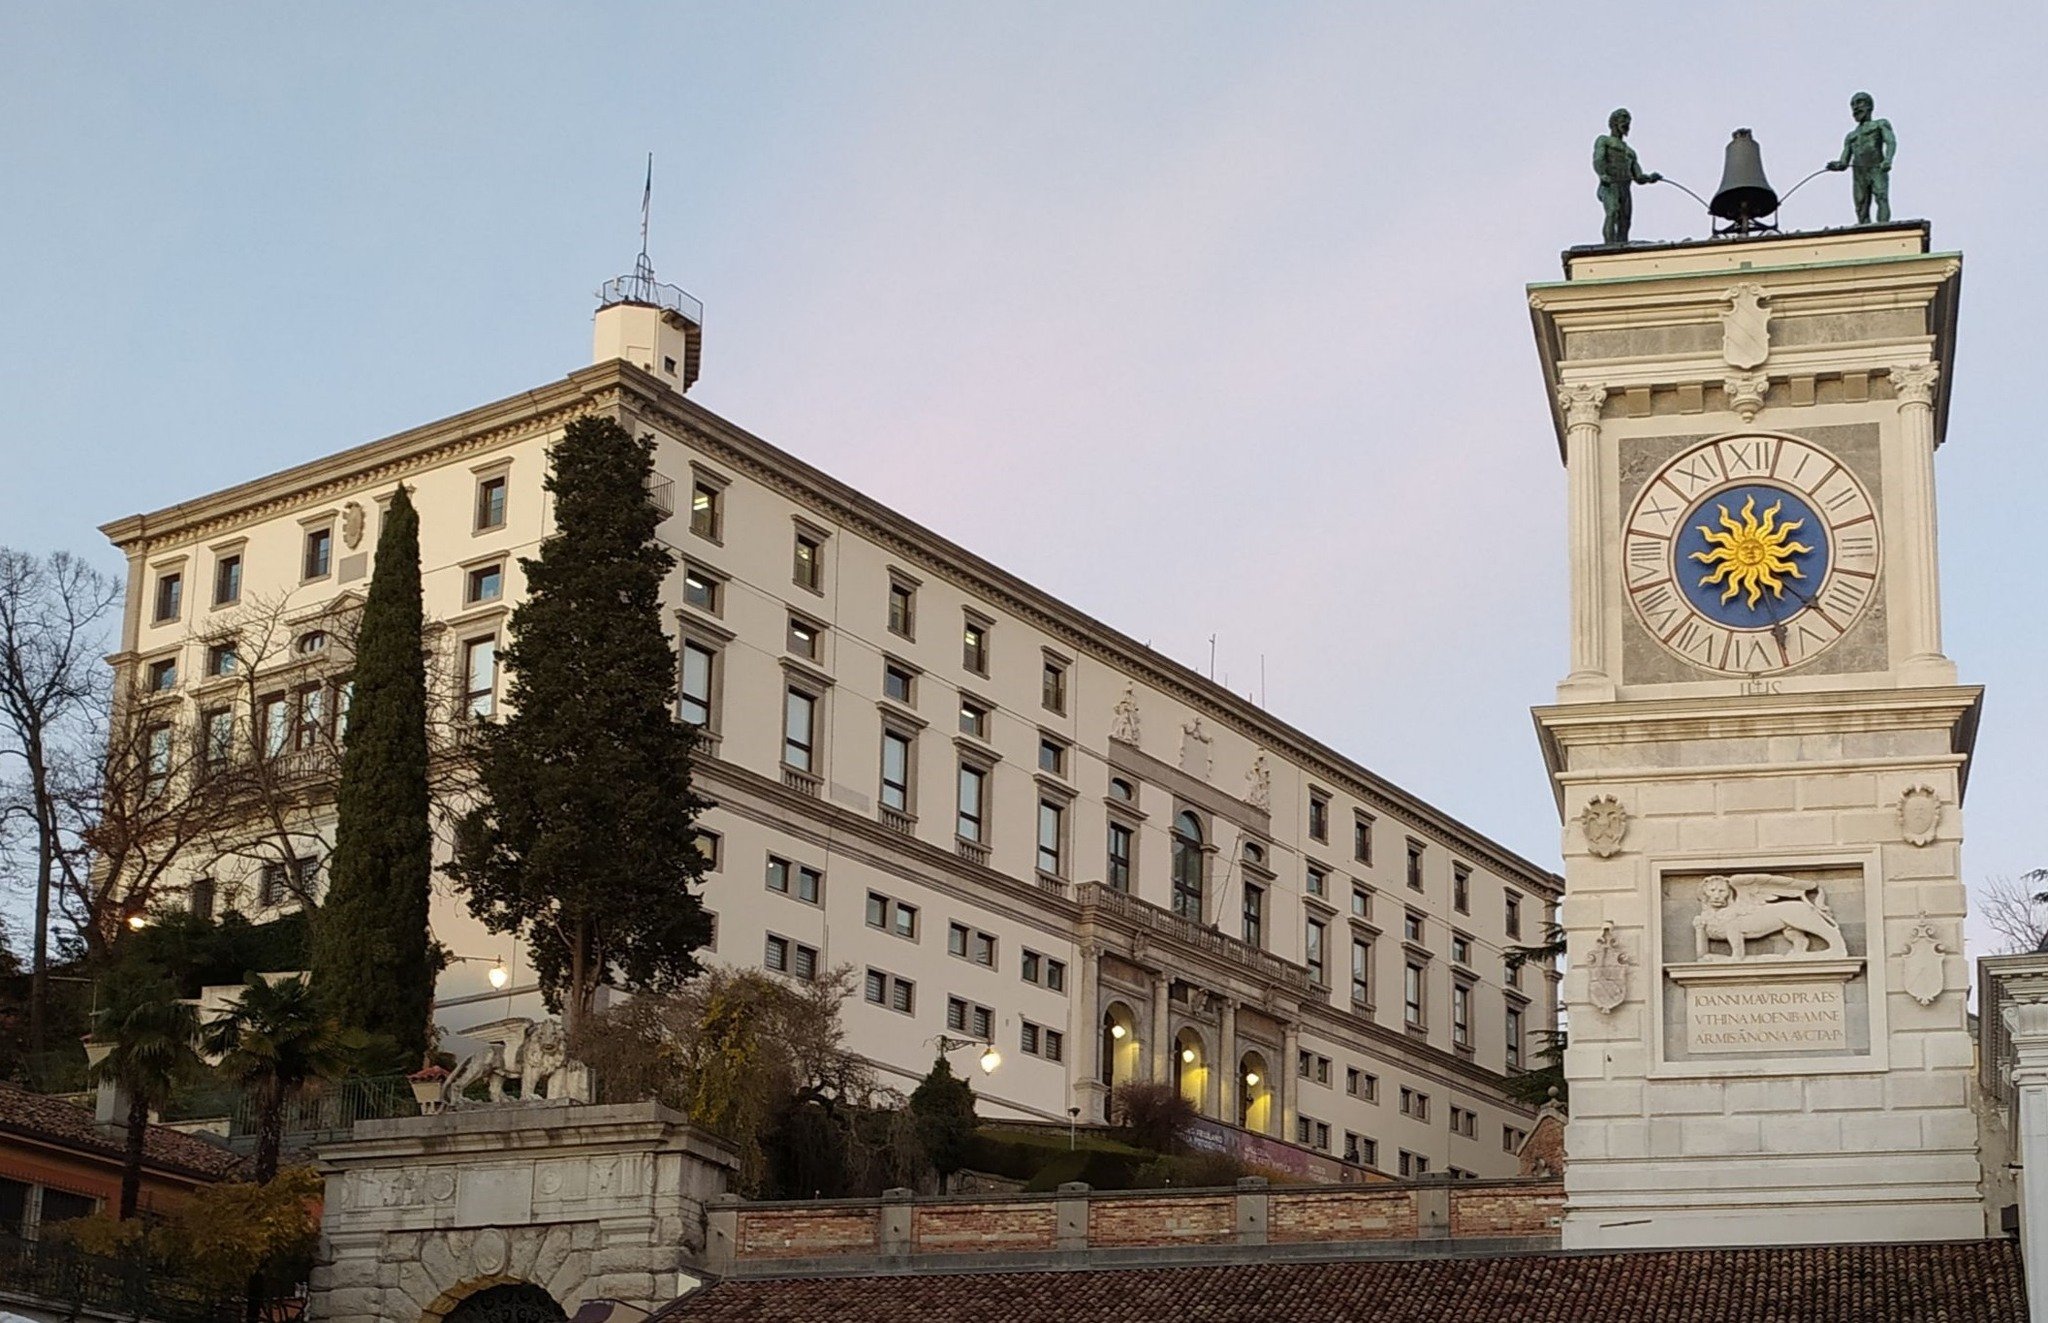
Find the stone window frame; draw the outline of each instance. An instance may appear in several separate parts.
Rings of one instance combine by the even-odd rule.
[[[1071,682],[1075,663],[1072,657],[1048,647],[1042,648],[1041,705],[1046,711],[1062,716],[1068,715],[1072,704]],[[1058,704],[1046,701],[1049,692],[1057,688]],[[1057,674],[1056,684],[1053,678]]]
[[[1122,779],[1133,788],[1133,797],[1127,800],[1118,797],[1112,792],[1104,796],[1105,822],[1101,842],[1104,853],[1104,884],[1112,890],[1120,890],[1125,894],[1135,894],[1139,880],[1139,862],[1145,814],[1137,808],[1137,782],[1133,779],[1112,777],[1112,781]],[[1111,827],[1120,827],[1129,833],[1124,888],[1118,888],[1113,884],[1110,863]]]
[[[208,548],[211,558],[212,572],[209,578],[209,610],[222,610],[240,605],[246,581],[248,538],[244,536],[212,544]],[[231,597],[220,597],[222,565],[232,560],[237,566],[235,592]]]
[[[792,585],[820,597],[827,596],[827,582],[826,549],[832,537],[830,530],[800,514],[792,515],[792,539],[790,544],[792,559]],[[805,543],[812,545],[811,574],[807,580],[802,571],[803,563],[799,553]]]
[[[302,517],[297,521],[301,529],[300,548],[300,585],[328,581],[334,577],[337,563],[335,531],[340,513],[333,508]],[[325,533],[326,566],[319,574],[307,573],[311,566],[310,556],[316,536]]]
[[[919,795],[919,738],[926,725],[922,720],[892,708],[879,708],[881,730],[877,743],[877,804],[891,812],[900,814],[915,824]],[[892,735],[906,743],[903,793],[904,805],[900,808],[884,804],[880,793],[886,777],[886,741]]]
[[[991,678],[993,670],[993,634],[996,623],[995,618],[971,607],[963,607],[962,630],[962,670],[968,673],[986,679]],[[972,656],[968,652],[965,636],[969,629],[979,630],[979,645]]]
[[[887,567],[888,587],[885,597],[884,625],[890,634],[908,641],[915,642],[918,611],[917,604],[918,591],[922,586],[922,580],[893,564]],[[905,601],[903,628],[897,629],[893,609],[895,597],[899,593],[903,594]]]
[[[714,619],[723,619],[730,576],[703,562],[684,557],[679,567],[684,581],[681,609],[696,612]],[[694,574],[705,580],[709,586],[708,605],[700,605],[689,600],[687,579]]]
[[[689,533],[715,545],[724,546],[723,525],[726,512],[726,496],[732,481],[730,477],[694,460],[690,462],[691,490],[691,517],[689,521]],[[701,486],[713,495],[709,532],[701,531],[696,527],[695,510],[695,493]]]
[[[477,537],[504,532],[509,526],[511,507],[510,473],[514,462],[512,456],[503,456],[475,465],[470,470],[473,476],[472,517],[471,537]],[[485,508],[485,489],[493,480],[504,483],[504,495],[500,520],[494,524],[484,524],[483,519]]]
[[[1036,874],[1041,881],[1064,883],[1073,875],[1073,844],[1076,794],[1072,787],[1043,774],[1034,776],[1037,804],[1033,825],[1033,863]],[[1043,867],[1043,813],[1048,806],[1058,813],[1058,838],[1055,843],[1057,869],[1049,871]]]
[[[677,657],[678,717],[683,696],[682,681],[682,659],[684,645],[694,645],[711,655],[706,721],[699,729],[700,744],[709,741],[709,751],[715,753],[716,742],[721,738],[724,688],[726,676],[726,650],[736,637],[732,632],[712,624],[707,620],[678,610],[675,614],[677,629]]]

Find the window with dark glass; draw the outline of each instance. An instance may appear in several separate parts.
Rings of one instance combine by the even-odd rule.
[[[1131,876],[1133,833],[1132,828],[1122,823],[1113,821],[1108,824],[1108,835],[1106,880],[1113,891],[1127,892],[1131,889]]]
[[[331,570],[332,530],[327,528],[309,530],[305,536],[302,573],[302,578],[308,580],[325,577]]]
[[[1424,846],[1411,840],[1407,845],[1406,881],[1409,888],[1418,891],[1424,890]]]
[[[1247,882],[1243,888],[1242,935],[1245,942],[1255,947],[1263,947],[1263,917],[1265,893],[1263,887]]]
[[[1042,686],[1042,705],[1051,712],[1065,714],[1067,699],[1067,669],[1065,664],[1048,658],[1043,665]]]
[[[908,705],[913,704],[913,693],[914,673],[909,669],[893,664],[886,664],[884,670],[884,680],[883,691],[886,698]]]
[[[480,481],[477,486],[477,498],[475,520],[475,527],[478,531],[500,528],[506,521],[507,476],[496,475]]]
[[[984,840],[985,822],[985,797],[987,773],[982,768],[963,762],[959,768],[956,830],[959,837],[970,842],[980,843]]]
[[[1471,867],[1462,863],[1454,863],[1452,897],[1454,909],[1459,913],[1470,913],[1470,889]]]
[[[904,638],[914,638],[915,611],[914,606],[914,590],[910,585],[897,581],[891,583],[888,593],[888,627],[890,631]]]
[[[165,573],[158,576],[153,620],[156,624],[179,619],[182,607],[182,575],[177,573]]]
[[[1420,1028],[1425,1025],[1425,969],[1420,965],[1409,961],[1404,968],[1404,1012],[1405,1022],[1409,1027]]]
[[[880,800],[883,806],[904,813],[909,812],[911,749],[910,737],[893,730],[885,729],[882,735],[881,750],[881,783]]]
[[[1325,945],[1326,926],[1322,920],[1312,918],[1306,921],[1305,960],[1313,982],[1320,987],[1327,984]]]
[[[1328,838],[1330,800],[1328,796],[1312,791],[1309,802],[1309,833],[1312,839],[1326,842]]]
[[[1506,936],[1519,939],[1522,935],[1521,912],[1521,898],[1519,894],[1511,890],[1505,893],[1505,912],[1504,917]]]
[[[1061,803],[1043,799],[1039,802],[1036,863],[1039,872],[1056,877],[1063,876],[1063,844],[1065,809]]]
[[[799,531],[794,537],[793,564],[793,580],[799,586],[812,590],[820,589],[822,581],[822,544],[818,537]]]
[[[801,772],[814,772],[816,700],[812,695],[802,690],[791,688],[786,690],[783,763]]]
[[[963,665],[971,672],[986,676],[989,668],[989,639],[988,626],[980,622],[970,619],[963,625]]]
[[[1510,1070],[1520,1069],[1523,1062],[1523,1010],[1519,1007],[1511,1005],[1506,1010],[1505,1018],[1506,1038],[1506,1064]]]
[[[1203,918],[1205,859],[1203,845],[1203,832],[1199,818],[1193,812],[1184,811],[1176,817],[1172,833],[1172,911],[1198,922]]]
[[[1371,816],[1361,812],[1354,815],[1354,856],[1357,861],[1368,865],[1372,864],[1372,834],[1373,820]]]
[[[1351,945],[1350,974],[1350,996],[1353,1004],[1359,1006],[1371,1005],[1371,942],[1364,938],[1353,938]]]
[[[214,587],[214,606],[231,605],[239,601],[241,594],[243,559],[240,553],[221,555],[217,560]]]
[[[1461,982],[1453,981],[1451,1003],[1453,1040],[1456,1047],[1468,1049],[1472,1047],[1472,1037],[1470,1007],[1470,989]]]
[[[681,670],[679,686],[679,715],[685,722],[702,727],[709,726],[711,721],[714,666],[717,654],[713,650],[693,641],[684,641],[681,651]]]

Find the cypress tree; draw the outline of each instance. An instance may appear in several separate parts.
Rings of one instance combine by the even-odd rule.
[[[431,872],[426,691],[418,515],[402,485],[390,504],[377,545],[375,572],[361,617],[337,801],[338,824],[328,894],[315,919],[312,956],[313,988],[341,1027],[361,1031],[393,1054],[393,1064],[417,1064],[426,1050],[435,978],[428,921]]]
[[[710,922],[694,889],[703,878],[694,822],[705,803],[690,791],[690,729],[675,717],[676,659],[660,621],[660,590],[675,558],[654,539],[660,517],[647,494],[654,448],[610,419],[572,421],[554,450],[546,487],[554,498],[556,528],[535,559],[521,560],[529,595],[512,615],[506,649],[511,716],[483,731],[478,766],[480,801],[463,823],[450,873],[465,890],[470,909],[493,931],[525,933],[548,1006],[562,1013],[573,1040],[593,1008],[597,987],[621,984],[649,990],[672,988],[699,970],[693,952],[709,938]]]

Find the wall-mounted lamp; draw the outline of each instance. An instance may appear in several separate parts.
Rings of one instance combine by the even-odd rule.
[[[1112,1023],[1110,1030],[1111,1037],[1115,1040],[1121,1041],[1126,1037],[1128,1032],[1122,1024]]]
[[[1180,1055],[1183,1063],[1192,1064],[1196,1059],[1196,1051],[1191,1047],[1183,1047]]]
[[[1260,1082],[1260,1077],[1257,1072],[1247,1072],[1245,1076],[1245,1083],[1247,1087],[1256,1088]]]

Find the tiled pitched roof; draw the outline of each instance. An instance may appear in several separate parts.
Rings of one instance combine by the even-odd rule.
[[[1106,1270],[900,1275],[724,1281],[683,1298],[656,1314],[661,1323],[768,1323],[1042,1323],[1049,1319],[1087,1319],[1094,1323],[1252,1323],[1370,1320],[1374,1323],[1862,1323],[2026,1323],[2020,1256],[2010,1240],[1933,1244],[1849,1245],[1423,1259],[1385,1259]]]
[[[125,1139],[121,1130],[100,1127],[89,1110],[64,1100],[0,1083],[0,1132],[11,1132],[110,1158],[118,1164],[122,1159]],[[151,1166],[211,1179],[229,1179],[241,1173],[245,1161],[227,1148],[196,1136],[152,1124],[145,1135],[145,1160]]]

